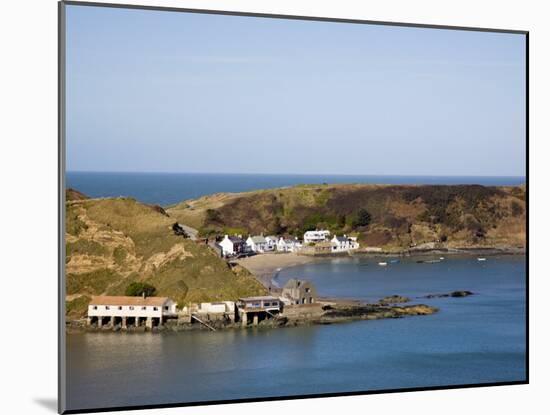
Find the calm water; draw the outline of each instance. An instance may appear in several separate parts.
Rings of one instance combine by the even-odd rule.
[[[284,270],[275,278],[280,284],[292,277],[308,278],[316,284],[321,295],[368,299],[377,299],[385,295],[400,294],[412,297],[461,289],[473,290],[477,295],[464,298],[415,299],[441,308],[435,315],[391,320],[366,321],[326,326],[164,334],[87,333],[67,336],[69,409],[96,407],[168,403],[384,389],[525,380],[525,256],[489,257],[485,264],[472,258],[453,258],[438,264],[418,264],[413,261],[406,261],[383,268],[376,265],[376,260],[337,259]]]
[[[130,196],[146,203],[151,203],[167,206],[181,201],[219,192],[238,192],[303,184],[342,183],[412,184],[471,184],[494,185],[518,185],[526,182],[524,177],[426,176],[320,175],[276,175],[244,174],[206,174],[184,173],[132,173],[68,172],[66,176],[67,187],[72,187],[92,197],[107,197]]]

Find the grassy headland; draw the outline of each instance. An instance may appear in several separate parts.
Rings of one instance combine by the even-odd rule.
[[[67,312],[70,317],[77,318],[84,314],[91,295],[123,295],[129,284],[138,281],[154,285],[158,295],[171,297],[181,305],[192,302],[223,300],[242,296],[262,294],[266,291],[248,271],[240,267],[232,269],[208,247],[174,234],[170,226],[176,221],[155,208],[138,202],[130,198],[88,199],[79,194],[77,198],[66,201],[66,236]]]
[[[301,237],[305,231],[324,227],[337,234],[357,235],[362,246],[380,247],[386,251],[396,251],[434,243],[444,248],[501,247],[524,248],[526,239],[525,186],[435,185],[389,185],[340,184],[336,185],[306,185],[241,193],[222,193],[182,202],[166,210],[174,219],[199,229],[202,235],[242,233],[247,234],[283,234]]]

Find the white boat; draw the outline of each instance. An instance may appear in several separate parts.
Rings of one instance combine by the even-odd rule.
[[[480,258],[477,258],[478,261],[486,261],[486,258],[478,257]]]
[[[378,265],[381,266],[386,266],[387,264],[387,262],[379,262]]]
[[[446,259],[443,257],[438,258],[441,260],[442,260]]]

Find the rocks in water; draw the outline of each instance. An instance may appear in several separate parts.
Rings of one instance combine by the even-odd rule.
[[[384,304],[388,304],[405,303],[410,301],[410,298],[404,296],[396,295],[391,295],[393,296],[388,296],[383,298],[379,300],[379,303]]]
[[[438,308],[422,304],[403,306],[394,306],[370,304],[359,306],[336,307],[325,312],[322,317],[322,321],[350,320],[355,319],[366,319],[397,318],[406,316],[427,315],[432,314],[438,311]]]
[[[473,295],[473,292],[465,290],[463,291],[454,291],[451,293],[451,297],[464,297],[468,296]]]
[[[438,308],[429,306],[423,304],[413,305],[399,308],[394,306],[393,311],[399,313],[397,314],[413,316],[418,315],[429,315],[434,313],[438,311]]]
[[[456,298],[469,296],[474,294],[473,292],[466,290],[460,290],[458,291],[454,291],[450,293],[438,294],[430,294],[425,296],[424,298],[439,298],[450,297],[454,297]]]

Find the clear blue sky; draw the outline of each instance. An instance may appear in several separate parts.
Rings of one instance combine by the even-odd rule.
[[[371,174],[400,175],[493,175],[522,176],[525,171],[525,40],[524,35],[411,28],[165,12],[77,6],[67,6],[67,170],[98,171]]]

